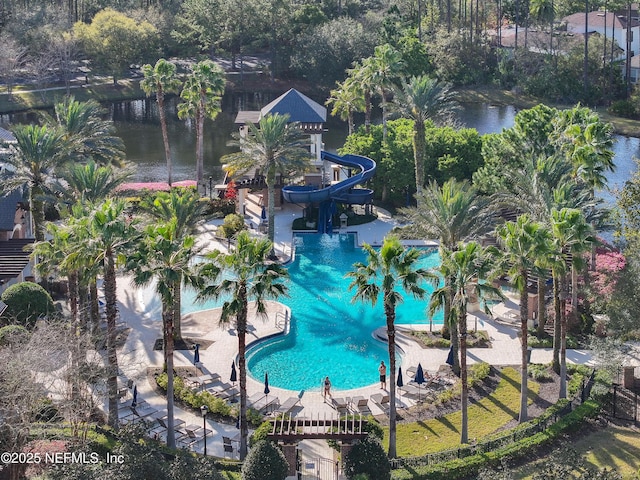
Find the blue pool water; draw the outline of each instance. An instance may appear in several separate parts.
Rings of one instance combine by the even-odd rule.
[[[292,309],[291,333],[255,344],[247,353],[248,371],[255,379],[262,380],[266,371],[271,385],[294,390],[319,389],[322,379],[328,375],[335,389],[349,389],[374,384],[378,379],[377,367],[382,359],[388,364],[387,344],[372,338],[372,331],[386,324],[381,299],[374,308],[368,304],[352,303],[353,291],[349,291],[350,279],[343,278],[355,262],[367,260],[361,248],[355,246],[355,236],[351,234],[320,235],[304,234],[295,237],[295,259],[289,266],[289,296],[279,300]],[[426,312],[427,300],[416,300],[409,296],[397,308],[396,324],[428,323]],[[426,251],[420,265],[425,269],[439,265],[439,258],[436,251]],[[190,311],[216,307],[220,303],[192,304],[186,297],[183,305]],[[442,323],[442,312],[434,318],[434,323]],[[430,292],[434,290],[430,285],[424,285]]]

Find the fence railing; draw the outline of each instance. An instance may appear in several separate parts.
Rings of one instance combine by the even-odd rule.
[[[497,437],[490,437],[475,444],[420,456],[399,458],[391,460],[392,469],[430,465],[490,452],[536,434],[542,432],[568,414],[577,406],[584,402],[589,396],[595,380],[595,368],[586,382],[584,382],[580,389],[566,405],[556,410],[552,407],[544,414],[528,423],[519,426]]]

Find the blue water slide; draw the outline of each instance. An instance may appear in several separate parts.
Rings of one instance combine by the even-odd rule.
[[[349,168],[360,169],[359,173],[335,184],[320,189],[314,186],[286,186],[281,190],[285,201],[298,204],[309,203],[318,203],[334,201],[340,203],[364,205],[372,201],[373,191],[369,189],[354,188],[357,185],[365,182],[375,175],[376,165],[375,160],[362,156],[350,154],[342,156],[323,151],[320,158]]]

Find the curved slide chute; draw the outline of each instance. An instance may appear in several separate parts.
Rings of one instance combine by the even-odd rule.
[[[321,151],[321,159],[351,168],[357,168],[361,170],[358,174],[332,185],[319,189],[314,186],[287,186],[282,189],[283,196],[286,201],[292,203],[307,203],[322,202],[330,200],[351,204],[365,204],[371,201],[374,192],[369,189],[354,189],[356,185],[366,182],[375,174],[376,164],[374,160],[363,156],[350,154],[342,156],[323,151]]]
[[[375,161],[367,157],[351,154],[342,156],[323,151],[320,158],[350,168],[360,169],[359,173],[335,184],[322,188],[318,188],[314,186],[287,186],[282,189],[283,196],[286,202],[300,204],[319,203],[318,233],[332,233],[331,217],[335,210],[335,202],[350,204],[358,204],[363,205],[371,202],[373,195],[373,191],[369,189],[355,188],[359,184],[364,183],[375,175],[376,165]]]

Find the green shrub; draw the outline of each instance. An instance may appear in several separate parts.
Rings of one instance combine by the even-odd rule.
[[[530,364],[528,368],[528,373],[531,378],[539,382],[549,382],[553,380],[553,375],[550,370],[549,366],[541,364]]]
[[[224,238],[231,238],[235,235],[240,231],[246,229],[246,227],[243,216],[234,213],[226,216],[223,225],[219,226],[220,235]]]
[[[179,376],[174,376],[174,397],[199,412],[202,405],[207,405],[210,414],[226,417],[230,420],[235,418],[234,412],[233,408],[222,399],[211,394],[205,391],[197,392],[185,386],[183,381]],[[165,372],[156,376],[156,382],[165,392],[167,388],[167,376]]]
[[[22,282],[17,284],[12,285],[5,290],[0,298],[3,302],[7,304],[7,308],[2,317],[10,323],[16,323],[32,329],[39,317],[48,315],[54,311],[54,306],[52,298],[46,290],[36,283],[30,282]]]
[[[7,326],[0,328],[0,346],[6,346],[14,344],[18,344],[23,343],[27,341],[29,337],[29,331],[24,327],[20,325],[7,325]]]
[[[615,115],[623,117],[628,118],[634,119],[638,117],[638,112],[633,102],[626,100],[619,100],[613,102],[609,108],[609,112]]]
[[[380,441],[370,435],[360,442],[355,444],[347,453],[344,460],[344,472],[348,479],[355,479],[357,475],[365,474],[367,478],[379,480],[386,480],[391,478],[391,468],[385,451]]]
[[[270,421],[264,421],[254,432],[249,439],[249,444],[252,448],[257,442],[267,440],[267,435],[272,431],[272,425]]]
[[[468,386],[472,387],[480,385],[490,374],[491,370],[491,366],[485,362],[482,362],[471,365],[469,369],[468,374]]]
[[[531,348],[553,348],[553,338],[545,335],[543,338],[536,337],[538,336],[531,334],[528,337],[528,346]]]
[[[282,452],[278,446],[271,441],[261,440],[254,445],[250,450],[246,458],[242,468],[242,480],[283,480],[287,477],[288,471],[288,464]]]

